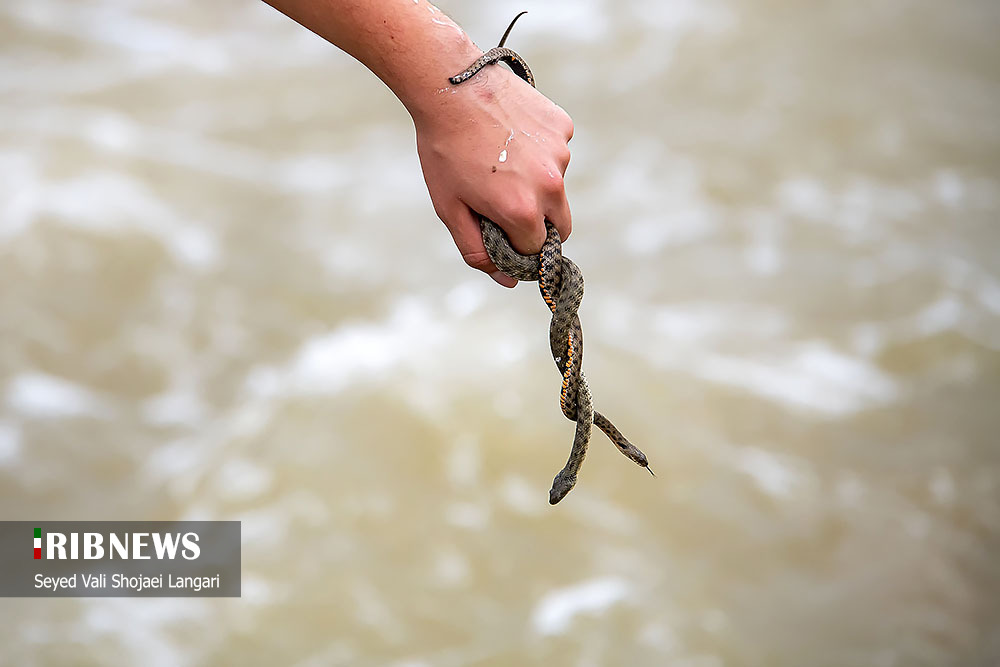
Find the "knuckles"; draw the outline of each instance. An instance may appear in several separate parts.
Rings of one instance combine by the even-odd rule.
[[[561,148],[562,149],[557,150],[555,158],[563,171],[565,170],[569,163],[571,159],[571,153],[567,145]]]
[[[547,195],[561,196],[565,190],[564,178],[559,171],[548,170],[542,180],[542,188]]]
[[[556,105],[558,122],[561,127],[562,134],[565,136],[565,139],[568,143],[572,138],[575,130],[573,121],[566,111],[560,106]]]
[[[525,196],[515,199],[509,199],[504,205],[501,210],[506,222],[511,226],[519,230],[527,230],[533,228],[541,218],[541,213],[540,208],[534,198]]]

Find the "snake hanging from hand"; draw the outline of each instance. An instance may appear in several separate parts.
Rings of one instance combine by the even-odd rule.
[[[549,502],[554,505],[564,498],[574,486],[587,451],[593,425],[598,426],[624,455],[651,473],[646,456],[621,433],[607,417],[593,409],[590,391],[582,371],[583,353],[583,338],[581,324],[577,313],[584,293],[584,280],[579,267],[561,253],[561,237],[552,223],[546,220],[546,238],[539,255],[522,255],[513,249],[503,229],[486,217],[480,216],[481,231],[487,253],[499,270],[520,281],[538,281],[542,298],[552,312],[550,327],[550,347],[553,358],[562,376],[560,403],[563,414],[577,424],[569,460],[556,476],[549,494]],[[525,12],[521,12],[511,22],[496,48],[489,50],[466,69],[448,80],[454,85],[467,81],[484,67],[503,61],[509,64],[514,73],[534,87],[534,79],[528,66],[518,54],[503,46],[514,24]]]

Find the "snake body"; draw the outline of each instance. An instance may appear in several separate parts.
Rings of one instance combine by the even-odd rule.
[[[549,502],[554,505],[564,498],[574,486],[586,454],[593,424],[601,429],[621,453],[651,473],[646,456],[621,433],[607,417],[594,410],[590,390],[582,371],[583,353],[583,334],[578,312],[584,293],[583,275],[578,266],[562,254],[561,237],[552,223],[546,220],[546,238],[539,255],[522,255],[512,247],[505,233],[497,224],[480,215],[481,231],[487,253],[499,270],[520,281],[538,281],[542,298],[552,313],[549,336],[551,353],[562,378],[560,405],[564,416],[577,423],[573,444],[567,462],[555,477],[549,495]],[[511,22],[497,47],[487,52],[462,72],[449,79],[454,86],[466,81],[486,66],[503,61],[508,63],[514,72],[534,87],[534,79],[527,65],[519,55],[503,46],[515,22],[526,12],[521,12]]]

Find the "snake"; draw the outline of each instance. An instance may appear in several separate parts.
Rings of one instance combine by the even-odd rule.
[[[583,334],[578,312],[584,293],[584,278],[581,270],[573,261],[562,254],[562,238],[551,221],[545,220],[546,238],[538,255],[524,255],[515,250],[501,227],[485,216],[479,216],[481,231],[487,254],[500,271],[520,281],[538,281],[541,297],[552,313],[549,332],[550,352],[561,375],[560,406],[565,417],[576,424],[574,439],[567,462],[554,478],[549,494],[549,504],[556,505],[574,488],[589,445],[593,425],[597,425],[623,455],[653,474],[645,454],[628,440],[608,418],[594,409],[590,390],[582,370],[583,356]],[[467,81],[488,65],[506,62],[515,74],[534,87],[535,81],[530,69],[521,56],[504,46],[513,26],[525,12],[521,12],[513,19],[496,47],[489,50],[460,73],[449,78],[450,83],[457,85]]]

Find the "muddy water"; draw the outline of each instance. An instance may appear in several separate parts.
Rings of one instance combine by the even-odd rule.
[[[557,411],[558,380],[546,351],[546,311],[531,285],[508,292],[464,267],[430,206],[420,177],[409,119],[387,91],[356,63],[266,7],[252,2],[7,0],[0,9],[0,502],[4,519],[239,519],[244,525],[242,600],[9,600],[0,607],[0,662],[12,664],[568,665],[797,666],[985,665],[1000,662],[1000,52],[996,3],[902,0],[882,3],[598,0],[531,4],[509,43],[532,63],[540,88],[571,112],[577,129],[568,183],[576,230],[566,250],[586,272],[587,368],[596,403],[646,451],[659,476],[653,480],[596,437],[578,487],[557,509],[546,505],[548,485],[567,454],[573,428]],[[450,2],[440,5],[489,46],[518,7]]]

